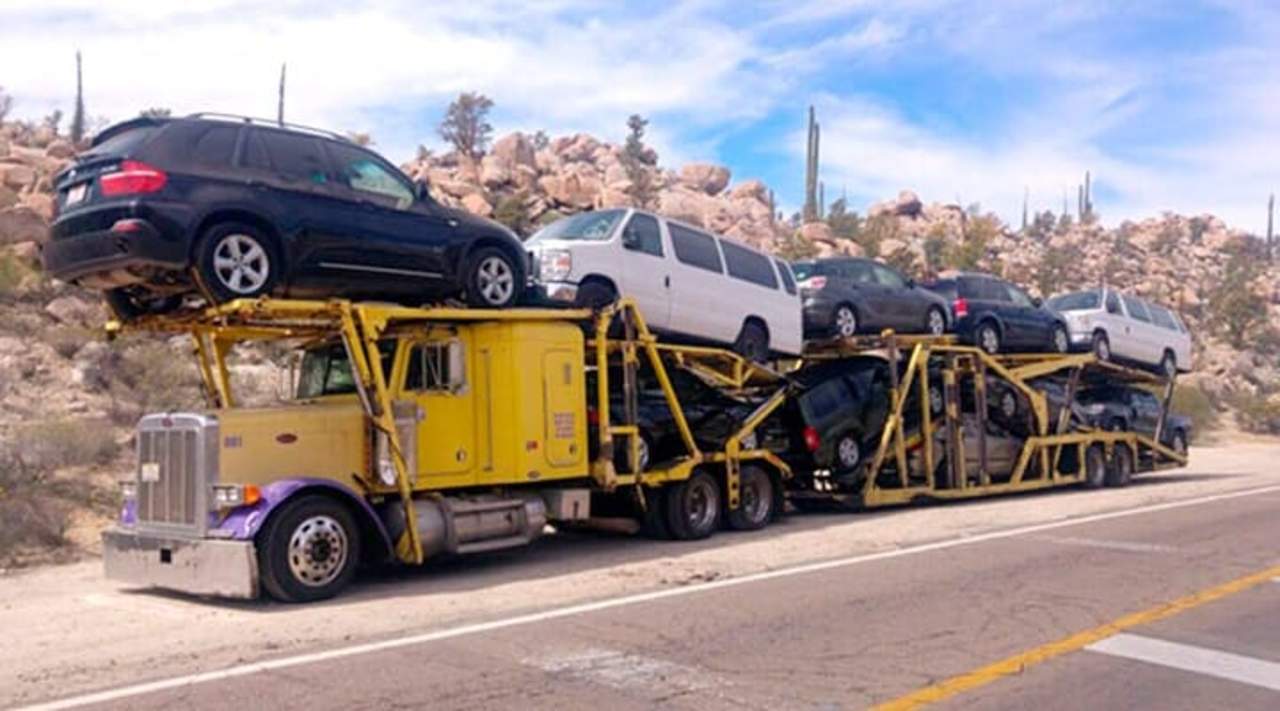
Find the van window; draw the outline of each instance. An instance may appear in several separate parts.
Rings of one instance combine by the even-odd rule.
[[[1092,290],[1067,294],[1054,297],[1047,301],[1047,306],[1051,309],[1058,311],[1092,310],[1100,307],[1100,296],[1098,291]]]
[[[1118,295],[1112,291],[1108,291],[1106,299],[1106,309],[1108,314],[1117,315],[1122,315],[1122,312]]]
[[[1008,293],[1003,284],[993,279],[982,277],[970,277],[959,280],[966,298],[980,300],[1008,302],[1009,298]]]
[[[841,269],[841,275],[856,283],[872,284],[877,282],[868,263],[863,261],[847,261],[842,264]]]
[[[623,237],[623,245],[627,249],[659,257],[663,256],[660,228],[657,219],[649,215],[641,213],[637,213],[632,216],[624,230]]]
[[[760,254],[736,244],[720,239],[720,246],[723,251],[728,272],[732,277],[771,289],[777,289],[777,280],[772,267],[768,258]]]
[[[1155,304],[1147,304],[1149,312],[1155,324],[1172,331],[1179,331],[1178,327],[1174,319],[1169,311],[1163,307]]]
[[[785,289],[788,294],[792,295],[796,295],[796,285],[789,268],[786,263],[778,259],[774,260]]]
[[[410,186],[372,155],[355,147],[334,142],[329,144],[329,149],[335,161],[336,175],[341,182],[354,191],[370,197],[379,204],[403,210],[411,206],[414,200],[414,193]]]
[[[327,183],[328,175],[319,140],[311,137],[297,135],[273,130],[261,132],[265,150],[274,171],[286,179],[292,181],[304,181],[318,185]]]
[[[801,397],[800,401],[804,416],[808,424],[820,430],[826,422],[835,418],[852,398],[848,389],[848,385],[844,377],[834,377],[815,387]]]
[[[1122,295],[1125,307],[1130,317],[1140,321],[1150,323],[1151,318],[1144,304],[1140,299],[1127,295]]]
[[[682,263],[717,273],[724,273],[719,252],[716,246],[716,240],[709,235],[680,226],[672,223],[668,223],[668,228],[677,259]]]

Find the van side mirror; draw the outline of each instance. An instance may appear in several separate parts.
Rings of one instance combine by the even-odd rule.
[[[1034,297],[1032,300],[1033,305],[1038,308],[1043,307],[1043,299],[1039,297]]]
[[[908,277],[906,280],[907,287],[913,289],[917,287],[917,283],[915,279]]]

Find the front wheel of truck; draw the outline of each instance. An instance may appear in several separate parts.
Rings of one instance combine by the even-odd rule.
[[[311,494],[302,496],[287,503],[270,517],[257,538],[259,565],[262,586],[276,600],[293,603],[315,601],[335,597],[352,581],[360,556],[360,532],[349,509],[329,496]]]

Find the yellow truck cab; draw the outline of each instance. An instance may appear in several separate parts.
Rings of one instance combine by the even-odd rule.
[[[587,401],[608,411],[608,382],[588,394],[585,375],[593,360],[626,357],[598,328],[590,349],[583,327],[591,314],[548,310],[478,311],[265,300],[224,305],[191,322],[160,325],[193,334],[212,409],[206,412],[148,414],[139,424],[137,473],[126,486],[121,524],[104,534],[105,566],[109,578],[201,594],[256,598],[261,588],[280,600],[303,601],[333,596],[351,580],[360,561],[391,560],[417,564],[434,557],[524,545],[541,535],[548,523],[587,519],[593,499],[612,496],[643,512],[656,490],[673,489],[655,510],[672,515],[682,537],[705,537],[719,524],[721,507],[739,504],[739,459],[772,460],[779,466],[763,476],[759,467],[744,472],[750,487],[754,509],[733,518],[749,527],[765,525],[781,501],[779,476],[786,466],[765,452],[702,453],[693,445],[688,456],[660,471],[621,475],[612,467],[612,439],[626,440],[635,427],[598,427],[588,440]],[[294,401],[277,407],[235,408],[225,360],[232,344],[255,338],[286,339],[304,344]],[[654,364],[661,361],[652,338],[645,335]],[[589,441],[601,444],[592,462]],[[630,359],[640,346],[631,340]]]

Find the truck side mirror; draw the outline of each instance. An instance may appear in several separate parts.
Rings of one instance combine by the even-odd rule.
[[[416,200],[421,201],[429,201],[430,199],[429,184],[426,179],[420,178],[414,181],[414,195]]]

